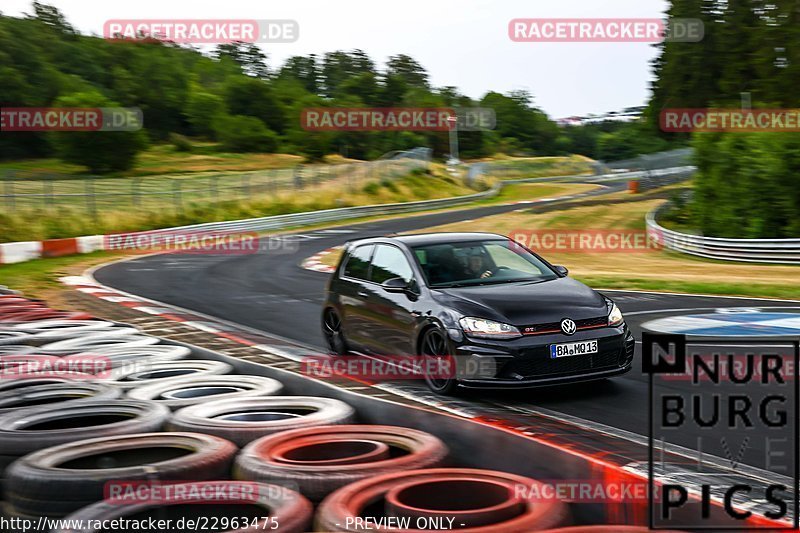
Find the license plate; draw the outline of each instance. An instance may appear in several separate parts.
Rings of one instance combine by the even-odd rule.
[[[598,340],[591,340],[586,341],[573,343],[555,344],[550,345],[551,358],[555,358],[589,354],[598,353]]]

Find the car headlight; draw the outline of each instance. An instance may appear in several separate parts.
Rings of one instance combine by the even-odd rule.
[[[469,317],[459,319],[459,323],[465,333],[469,336],[479,338],[513,338],[522,336],[518,329],[514,326],[507,324],[479,318]]]
[[[616,326],[622,324],[624,320],[623,316],[616,304],[612,304],[611,309],[608,315],[608,326]]]

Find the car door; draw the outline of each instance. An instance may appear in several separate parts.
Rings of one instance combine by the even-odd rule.
[[[394,355],[407,355],[415,352],[413,337],[417,313],[416,309],[418,299],[413,292],[389,292],[380,285],[391,278],[401,278],[411,286],[415,286],[416,282],[411,264],[402,249],[392,244],[377,244],[372,259],[372,265],[370,273],[371,290],[368,302],[368,326],[372,332],[371,336],[376,348],[375,353]]]
[[[357,247],[350,251],[341,271],[338,287],[344,335],[351,348],[358,350],[369,349],[371,333],[367,318],[368,314],[367,307],[371,291],[369,279],[369,268],[375,245],[371,244],[366,244]]]

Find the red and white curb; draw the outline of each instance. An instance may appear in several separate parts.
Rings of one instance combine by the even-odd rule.
[[[336,270],[334,266],[324,264],[321,262],[323,257],[335,251],[340,250],[343,246],[337,246],[322,251],[306,259],[300,264],[301,268],[318,272],[328,273],[332,273]]]

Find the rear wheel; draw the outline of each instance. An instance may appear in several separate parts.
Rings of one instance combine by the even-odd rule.
[[[330,351],[336,355],[347,355],[348,349],[342,328],[342,323],[339,313],[334,309],[327,309],[323,316],[323,332]]]
[[[445,333],[437,328],[432,328],[424,332],[420,346],[420,355],[427,360],[424,375],[425,384],[435,393],[445,395],[453,395],[458,387],[458,380],[453,377],[447,377],[451,372],[441,372],[441,369],[454,369],[453,365],[454,361],[448,348],[449,344]]]

